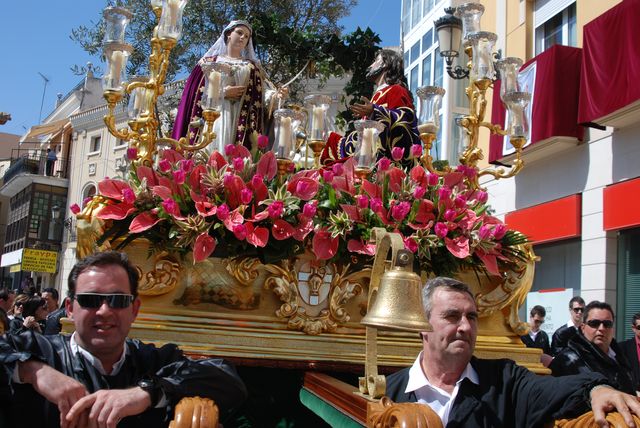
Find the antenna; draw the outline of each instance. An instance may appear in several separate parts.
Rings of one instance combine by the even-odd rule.
[[[44,102],[47,84],[48,84],[49,80],[46,76],[39,72],[37,72],[44,81],[44,85],[42,97],[40,110],[39,115],[38,124],[40,124],[41,120],[42,111]]]

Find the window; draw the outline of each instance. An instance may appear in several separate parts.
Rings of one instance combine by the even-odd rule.
[[[96,195],[96,188],[94,184],[90,183],[86,185],[85,186],[82,192],[82,197],[83,207],[84,205],[84,200],[87,198],[92,197]]]
[[[410,54],[410,63],[412,63],[418,59],[420,55],[420,41],[418,41],[411,47]]]
[[[541,244],[534,247],[535,253],[542,258],[536,265],[536,270],[534,280],[531,291],[538,291],[546,289],[559,288],[572,288],[579,291],[581,280],[581,243],[580,239],[571,239],[545,244]]]
[[[616,320],[616,337],[618,341],[625,339],[631,338],[633,334],[629,327],[631,317],[636,313],[640,311],[640,228],[625,230],[620,232],[618,242],[618,265],[617,284],[618,296]]]
[[[436,86],[443,87],[444,60],[440,53],[439,47],[434,52],[435,59],[434,78],[434,85]]]
[[[419,22],[421,18],[422,4],[422,0],[412,0],[412,14],[411,12],[412,19],[411,26],[412,28],[416,26]]]
[[[92,136],[90,142],[90,151],[91,153],[95,152],[99,152],[101,148],[101,136]]]
[[[433,29],[430,29],[422,38],[422,51],[423,53],[430,49],[433,43]]]
[[[572,3],[563,10],[547,19],[542,22],[536,22],[535,39],[535,49],[536,55],[548,49],[554,45],[559,44],[569,46],[577,46],[576,9],[576,4]],[[536,5],[536,16],[542,16],[541,21],[545,18],[545,7],[548,4],[542,5],[540,1]]]
[[[410,77],[410,89],[414,96],[415,99],[416,95],[416,91],[419,86],[418,80],[419,74],[418,75],[419,68],[417,65],[411,70]]]
[[[122,139],[117,139],[115,144],[115,148],[121,148],[125,146],[127,146],[127,141]]]
[[[422,86],[427,86],[431,85],[432,69],[432,55],[429,55],[423,59],[422,64]]]
[[[402,21],[402,30],[404,34],[406,34],[410,31],[411,27],[411,14],[410,16],[411,8],[411,0],[403,0]]]
[[[431,12],[434,8],[437,1],[435,0],[423,0],[423,16],[425,16]]]

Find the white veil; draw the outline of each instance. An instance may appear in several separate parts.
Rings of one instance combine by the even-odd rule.
[[[253,45],[253,31],[251,26],[246,20],[233,20],[223,29],[222,33],[216,41],[200,60],[200,64],[207,58],[216,56],[225,55],[227,54],[227,46],[225,42],[225,33],[240,25],[247,27],[251,31],[251,36],[246,47],[241,54],[243,58],[248,59],[257,64],[259,64],[259,60],[257,59]]]

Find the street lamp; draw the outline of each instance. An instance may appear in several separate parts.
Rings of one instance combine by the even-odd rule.
[[[445,9],[445,15],[434,22],[435,29],[437,34],[440,50],[440,55],[445,59],[449,76],[455,79],[462,79],[469,76],[469,68],[463,68],[457,65],[454,69],[452,65],[455,58],[459,56],[458,50],[461,44],[462,28],[462,20],[454,15],[456,8],[449,7]]]
[[[60,207],[56,204],[51,207],[51,218],[48,235],[48,240],[55,240],[56,238],[56,226],[60,217],[60,213],[61,213]]]

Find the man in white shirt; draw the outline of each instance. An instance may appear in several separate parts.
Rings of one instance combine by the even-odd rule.
[[[599,374],[583,374],[565,377],[561,379],[548,376],[538,376],[510,360],[484,360],[473,357],[477,333],[478,314],[474,298],[466,285],[453,279],[439,277],[428,281],[423,290],[423,306],[433,331],[421,333],[423,349],[412,367],[388,376],[386,396],[397,402],[420,402],[429,405],[440,417],[446,427],[537,427],[561,417],[575,417],[592,407],[596,421],[606,427],[605,410],[618,409],[629,425],[634,426],[630,412],[640,415],[640,404],[635,397],[620,392],[607,386],[607,379]]]
[[[554,332],[551,343],[551,352],[552,356],[556,356],[567,344],[569,341],[578,330],[582,324],[585,305],[585,301],[579,296],[574,296],[569,302],[569,310],[570,318],[566,325],[563,325]]]

